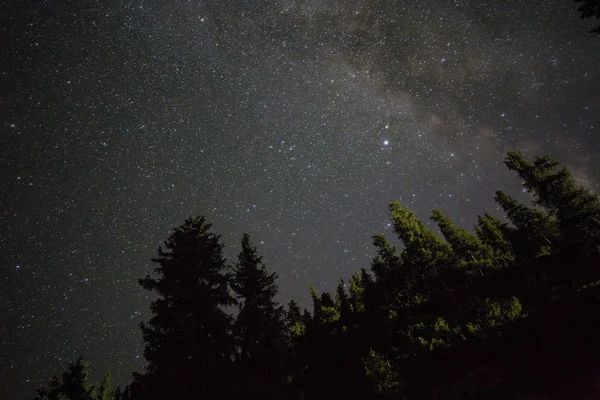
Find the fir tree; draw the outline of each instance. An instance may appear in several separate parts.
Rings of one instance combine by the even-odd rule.
[[[126,399],[126,398],[123,391],[121,390],[120,386],[116,386],[118,387],[115,390],[113,395],[114,399],[115,400],[121,400]]]
[[[63,373],[61,391],[63,395],[71,400],[86,400],[92,398],[93,386],[88,382],[89,370],[89,363],[84,361],[80,356],[77,361],[69,364],[67,372]]]
[[[450,245],[439,238],[418,219],[416,215],[398,202],[391,202],[390,207],[390,215],[397,235],[404,245],[404,249],[401,255],[401,259],[414,283],[411,288],[411,296],[416,303],[426,301],[432,298],[441,296],[448,299],[457,309],[463,309],[452,293],[453,281],[461,281],[463,271],[456,267],[455,256]]]
[[[94,388],[94,400],[115,400],[115,395],[112,391],[111,374],[109,370],[105,375],[102,381],[99,385]]]
[[[396,248],[388,242],[384,235],[378,234],[373,236],[373,244],[377,251],[377,255],[372,262],[371,269],[377,281],[385,281],[391,279],[391,276],[395,274],[403,266],[400,258],[397,254]]]
[[[98,385],[94,385],[89,382],[89,363],[85,361],[80,356],[76,362],[70,362],[67,367],[67,370],[63,372],[60,378],[56,376],[50,379],[48,387],[42,387],[37,389],[37,395],[34,400],[114,400],[110,387],[110,372],[107,372],[102,382]]]
[[[336,293],[335,304],[337,310],[339,314],[339,320],[340,330],[345,331],[352,328],[352,314],[349,296],[345,288],[345,284],[343,280],[341,280],[336,289]]]
[[[588,189],[576,183],[569,171],[557,161],[547,156],[537,158],[532,162],[528,160],[519,152],[509,152],[504,162],[509,169],[515,171],[523,181],[523,186],[535,196],[535,204],[541,206],[557,219],[566,251],[574,251],[588,255],[596,254],[600,245],[600,199]]]
[[[317,291],[315,286],[311,283],[309,283],[309,288],[313,307],[313,311],[312,315],[313,325],[321,325],[323,321],[323,314],[321,306],[321,297]]]
[[[416,271],[411,271],[403,262],[395,247],[386,240],[385,236],[379,234],[373,236],[373,244],[376,248],[377,254],[372,261],[371,268],[375,278],[375,284],[383,305],[388,308],[393,312],[397,312],[399,307],[407,306],[413,302],[411,291],[415,281],[413,274]]]
[[[415,270],[416,274],[423,278],[434,276],[439,274],[441,269],[446,267],[452,257],[452,250],[450,246],[444,242],[431,231],[423,225],[416,215],[403,206],[398,202],[392,202],[390,205],[390,215],[393,222],[394,229],[400,239],[404,245],[404,250],[401,255],[401,259],[410,269]]]
[[[582,19],[596,19],[596,20],[600,19],[600,0],[575,0],[576,3],[584,3],[578,6],[578,10]],[[600,25],[589,32],[591,33],[596,33],[600,34]]]
[[[509,227],[507,223],[500,220],[487,213],[477,217],[478,222],[475,228],[475,232],[480,240],[491,248],[493,252],[493,258],[494,262],[497,266],[502,267],[512,264],[515,258],[513,247],[509,239],[515,235],[514,228]]]
[[[292,300],[288,303],[288,308],[286,314],[286,324],[288,331],[292,333],[296,336],[300,335],[304,330],[302,319],[302,313],[296,301]]]
[[[239,301],[239,312],[234,325],[234,333],[237,345],[238,366],[244,383],[244,395],[251,398],[278,398],[281,394],[285,372],[282,368],[285,352],[284,321],[284,312],[274,299],[278,291],[276,283],[277,276],[275,272],[269,273],[266,269],[264,263],[256,248],[251,244],[249,234],[244,234],[242,240],[242,249],[237,258],[231,283],[231,287],[238,297]]]
[[[482,274],[484,271],[493,267],[493,250],[489,245],[485,244],[476,236],[457,226],[439,210],[434,210],[431,219],[437,223],[445,239],[452,248],[455,260],[459,267],[463,268],[470,272],[478,272]]]
[[[228,278],[226,262],[222,254],[223,246],[220,242],[220,237],[210,231],[211,225],[202,217],[187,219],[183,225],[175,229],[171,236],[164,244],[166,251],[159,247],[158,257],[152,260],[159,265],[155,270],[157,278],[149,276],[138,281],[144,289],[155,292],[159,297],[151,305],[153,316],[147,324],[141,324],[145,348],[144,355],[148,363],[146,374],[136,374],[134,384],[130,387],[133,399],[186,399],[193,393],[200,393],[208,398],[223,397],[227,368],[232,359],[231,326],[231,316],[224,311],[224,307],[233,305],[235,301],[230,294],[227,286]]]
[[[552,254],[558,252],[558,245],[561,241],[556,220],[552,215],[541,210],[523,205],[519,203],[511,197],[501,191],[497,191],[495,199],[498,204],[502,207],[507,214],[508,219],[513,223],[516,229],[511,237],[511,243],[517,257],[522,261],[530,260],[542,256]]]
[[[349,298],[350,306],[352,311],[358,318],[360,314],[365,312],[366,307],[365,306],[364,289],[361,283],[361,275],[358,271],[349,279]]]

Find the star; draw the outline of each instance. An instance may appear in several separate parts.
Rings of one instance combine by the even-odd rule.
[[[600,98],[600,71],[597,67],[597,44],[575,20],[555,25],[557,7],[541,7],[536,13],[442,3],[431,0],[409,0],[394,8],[386,2],[361,2],[360,10],[337,1],[277,1],[255,7],[246,2],[156,2],[107,0],[87,6],[68,1],[49,25],[44,12],[28,12],[20,1],[7,2],[3,15],[19,40],[3,41],[3,52],[11,61],[1,71],[9,86],[2,96],[3,127],[1,164],[8,177],[0,197],[1,242],[6,251],[5,295],[13,309],[2,322],[8,333],[2,339],[3,357],[21,361],[22,376],[4,380],[11,388],[0,387],[0,399],[31,389],[22,382],[43,382],[75,354],[85,354],[95,365],[112,366],[115,384],[129,384],[132,372],[144,369],[143,346],[138,324],[148,321],[150,298],[142,295],[137,280],[152,272],[157,247],[189,216],[205,215],[223,240],[227,260],[235,261],[242,233],[248,232],[264,257],[266,268],[281,275],[279,299],[310,307],[307,280],[329,288],[362,268],[369,269],[374,252],[370,237],[384,228],[393,240],[393,225],[383,225],[390,201],[401,200],[425,222],[434,208],[471,229],[480,210],[497,210],[493,191],[504,188],[509,173],[501,166],[507,149],[522,149],[528,156],[552,154],[571,167],[594,189],[600,181],[600,159],[595,156]],[[22,315],[28,315],[29,330],[18,331]],[[520,186],[510,186],[513,196],[525,196]],[[480,16],[490,11],[493,23]]]

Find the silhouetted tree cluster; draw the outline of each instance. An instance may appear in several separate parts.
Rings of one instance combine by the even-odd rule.
[[[61,377],[55,376],[51,378],[47,388],[41,388],[37,389],[37,395],[34,400],[121,400],[122,398],[120,387],[113,392],[111,386],[111,376],[110,371],[106,373],[102,381],[98,384],[92,384],[88,382],[89,368],[89,364],[80,357],[76,362],[69,363],[66,370]]]
[[[437,209],[430,216],[441,232],[441,238],[400,202],[392,202],[389,209],[394,232],[403,245],[400,250],[379,233],[372,238],[376,253],[369,270],[363,269],[338,284],[334,293],[320,293],[311,285],[312,309],[302,309],[292,300],[285,308],[277,303],[277,274],[268,271],[259,252],[246,233],[241,239],[241,250],[232,266],[223,257],[223,244],[203,216],[186,220],[157,251],[155,275],[139,280],[142,287],[158,295],[151,306],[153,317],[141,326],[148,365],[143,373],[134,373],[134,380],[123,393],[110,391],[110,375],[99,385],[88,384],[86,363],[70,364],[62,379],[52,378],[48,388],[39,389],[37,399],[101,400],[186,399],[435,399],[576,398],[575,389],[564,382],[575,382],[578,389],[589,387],[585,377],[600,371],[598,336],[600,327],[597,316],[600,281],[600,199],[575,182],[567,169],[547,156],[530,161],[518,152],[510,152],[504,164],[518,175],[534,202],[525,205],[499,190],[495,198],[506,214],[506,222],[490,214],[479,215],[473,233],[457,225]]]
[[[600,19],[600,0],[575,0],[575,3],[584,3],[579,5],[578,10],[582,19]],[[589,32],[591,33],[596,33],[600,34],[600,25],[594,29]]]

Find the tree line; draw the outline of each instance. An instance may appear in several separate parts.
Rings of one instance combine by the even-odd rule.
[[[277,274],[270,272],[248,234],[243,234],[240,252],[232,266],[224,258],[221,237],[211,230],[211,225],[203,216],[186,219],[159,248],[153,273],[138,281],[143,288],[157,295],[151,306],[152,318],[141,325],[147,365],[124,390],[111,390],[109,373],[98,385],[88,382],[87,365],[82,359],[68,365],[67,370],[39,390],[35,400],[178,400],[195,398],[210,399],[439,399],[574,398],[588,390],[594,372],[600,373],[600,362],[596,360],[600,325],[597,317],[600,282],[600,198],[576,182],[566,167],[546,156],[529,160],[517,151],[508,153],[504,164],[516,173],[535,200],[529,206],[498,190],[494,199],[506,213],[506,221],[487,213],[478,216],[473,232],[459,227],[438,209],[430,217],[440,229],[441,238],[398,201],[390,204],[389,211],[394,231],[403,245],[399,250],[383,235],[372,236],[376,254],[369,269],[362,269],[339,283],[333,293],[321,292],[311,285],[312,309],[303,309],[293,300],[284,306],[277,303]]]

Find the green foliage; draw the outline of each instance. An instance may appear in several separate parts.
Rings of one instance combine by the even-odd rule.
[[[349,299],[350,305],[352,312],[356,313],[360,313],[364,312],[366,308],[365,306],[364,289],[362,285],[362,278],[359,272],[356,272],[350,279],[350,286],[349,290],[350,294]]]
[[[299,307],[297,303],[293,300],[291,300],[288,305],[288,309],[286,313],[286,318],[285,322],[289,333],[290,333],[292,338],[296,338],[301,336],[305,333],[306,329],[303,321],[301,312]]]
[[[353,322],[352,309],[351,307],[349,295],[346,290],[344,281],[341,280],[336,289],[335,307],[339,315],[340,329],[345,330],[352,326]]]
[[[511,238],[511,243],[516,255],[518,259],[526,261],[548,255],[555,254],[558,252],[558,245],[561,241],[560,235],[556,219],[552,214],[530,207],[520,204],[511,197],[500,191],[497,190],[495,200],[501,206],[507,214],[508,219],[513,223],[516,229]]]
[[[482,302],[476,302],[475,311],[477,316],[475,320],[466,324],[466,330],[471,334],[485,337],[488,330],[492,328],[496,328],[505,324],[526,316],[523,311],[523,306],[517,297],[512,298],[501,303],[493,299],[487,298]]]
[[[375,386],[375,391],[380,399],[405,399],[403,391],[403,382],[401,377],[395,370],[393,365],[386,357],[371,349],[368,356],[364,357],[364,365],[367,376],[371,377]]]
[[[537,158],[532,162],[528,160],[519,152],[509,152],[506,158],[505,163],[509,169],[515,171],[523,181],[523,186],[535,196],[535,204],[544,208],[556,221],[560,235],[560,242],[556,244],[563,247],[568,251],[576,251],[580,254],[590,255],[598,253],[600,244],[600,199],[588,189],[576,183],[569,171],[557,161],[547,156]]]
[[[416,216],[416,215],[398,202],[392,202],[390,206],[390,216],[393,222],[394,229],[400,239],[404,245],[404,249],[401,255],[402,261],[412,269],[419,269],[418,273],[422,275],[432,274],[436,274],[439,268],[447,264],[452,255],[452,251],[450,246],[439,238],[422,223]]]
[[[384,236],[379,234],[373,236],[373,244],[377,250],[377,254],[372,263],[371,269],[377,281],[384,281],[390,278],[402,268],[402,262],[400,258],[397,254],[395,246],[391,245]]]
[[[321,313],[324,323],[328,324],[332,324],[339,321],[340,317],[340,311],[339,309],[331,297],[330,293],[323,293],[321,296],[320,305],[321,309]]]
[[[412,346],[411,352],[428,351],[432,351],[438,348],[449,347],[455,340],[463,338],[460,327],[451,328],[449,324],[440,316],[435,318],[427,318],[423,321],[410,325],[406,333]]]
[[[115,400],[114,395],[111,391],[111,385],[110,372],[106,373],[103,380],[99,384],[95,385],[88,382],[89,370],[89,363],[84,361],[80,356],[75,363],[71,362],[67,365],[67,370],[63,372],[61,378],[54,376],[49,382],[48,387],[42,387],[37,389],[37,395],[34,400]]]
[[[94,387],[93,396],[94,400],[115,400],[115,397],[111,387],[112,386],[111,379],[111,374],[109,370],[105,375],[102,381],[98,386]]]
[[[311,283],[312,313],[291,300],[285,310],[277,302],[277,274],[268,272],[262,258],[246,233],[242,238],[242,247],[232,268],[226,265],[219,236],[214,234],[203,217],[187,219],[158,250],[156,276],[140,279],[141,286],[157,295],[151,306],[152,319],[141,326],[148,366],[125,391],[111,392],[110,373],[96,386],[88,382],[88,365],[81,360],[70,364],[61,378],[53,377],[46,388],[39,388],[36,400],[177,400],[190,398],[319,400],[334,398],[389,399],[418,398],[488,398],[500,383],[515,388],[520,375],[488,365],[508,354],[526,354],[537,329],[521,329],[525,323],[534,328],[543,322],[547,357],[570,352],[562,349],[574,333],[594,324],[590,313],[598,306],[600,226],[600,199],[577,184],[566,169],[546,156],[529,161],[519,153],[507,153],[506,166],[517,173],[534,197],[534,205],[523,205],[502,191],[496,192],[496,200],[508,217],[508,223],[487,213],[477,217],[474,234],[456,225],[439,210],[434,210],[431,219],[439,226],[443,239],[426,227],[413,213],[396,201],[390,205],[390,216],[402,247],[398,250],[382,235],[372,236],[376,253],[369,271],[360,269],[345,282],[341,280],[333,293],[319,293]],[[561,329],[574,322],[574,328],[555,340],[554,314],[569,315]],[[515,392],[493,393],[494,398],[516,398]],[[238,309],[235,319],[225,311],[236,304]],[[444,380],[454,380],[460,375],[458,383],[439,383]]]
[[[495,265],[499,267],[503,267],[513,264],[515,256],[514,250],[509,238],[514,237],[515,233],[514,229],[508,226],[508,224],[493,216],[486,212],[483,216],[478,216],[478,222],[475,228],[476,235],[481,241],[492,249],[492,259]]]
[[[493,262],[494,253],[491,246],[483,242],[475,235],[468,232],[464,229],[458,227],[438,210],[434,210],[431,219],[437,223],[444,237],[451,247],[454,255],[454,264],[469,273],[477,273],[484,274],[485,271],[494,267],[494,260]]]
[[[376,290],[379,292],[382,299],[382,305],[393,308],[401,307],[416,302],[411,290],[415,284],[415,274],[408,266],[403,263],[400,256],[397,252],[395,246],[391,245],[383,235],[373,235],[373,244],[377,251],[377,256],[372,260],[371,269],[376,279]]]

